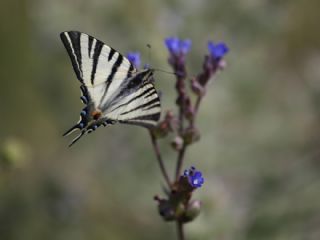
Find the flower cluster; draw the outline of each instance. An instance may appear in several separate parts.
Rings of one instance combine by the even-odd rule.
[[[174,69],[178,79],[186,78],[187,74],[185,66],[185,59],[188,52],[190,51],[192,43],[190,39],[183,40],[176,37],[168,37],[170,38],[166,38],[164,42],[170,54],[169,59],[169,63],[173,68]],[[178,88],[179,85],[181,85],[181,81],[177,81],[176,87]],[[178,100],[176,101],[179,101],[179,97],[178,95]]]
[[[188,39],[183,40],[176,37],[169,37],[163,41],[169,53],[168,62],[172,68],[176,76],[175,86],[177,95],[176,103],[177,107],[177,113],[171,110],[167,110],[164,118],[156,127],[150,130],[151,141],[162,173],[166,182],[167,186],[165,190],[166,197],[162,198],[156,195],[155,199],[158,203],[158,207],[159,213],[165,221],[176,221],[179,226],[196,218],[200,212],[201,204],[200,200],[193,200],[192,197],[193,192],[203,186],[205,180],[201,172],[194,167],[190,167],[182,173],[183,164],[187,147],[200,139],[200,133],[195,122],[201,101],[205,95],[209,81],[220,70],[225,66],[224,56],[230,51],[228,47],[224,42],[216,43],[212,41],[208,41],[208,54],[205,55],[201,70],[199,74],[194,76],[188,76],[186,65],[187,54],[191,51],[192,41]],[[169,177],[158,144],[158,138],[171,137],[171,147],[177,152],[176,172],[173,180]],[[130,62],[137,68],[140,66],[140,54],[131,52],[127,56]]]
[[[220,59],[222,58],[228,53],[229,49],[226,45],[225,43],[219,43],[215,44],[214,42],[210,41],[208,43],[208,48],[210,55],[213,59]]]
[[[181,176],[181,169],[185,153],[187,146],[199,140],[200,136],[199,130],[195,127],[195,121],[201,101],[205,94],[208,81],[220,70],[222,65],[224,56],[230,51],[225,43],[215,43],[211,41],[208,44],[209,53],[205,56],[202,70],[197,76],[190,78],[190,91],[186,85],[187,75],[186,64],[186,57],[191,48],[191,40],[183,40],[176,37],[168,37],[164,42],[169,52],[168,62],[172,67],[176,75],[176,84],[177,98],[176,102],[178,109],[177,117],[172,111],[168,111],[163,121],[159,123],[158,127],[153,130],[151,134],[160,165],[164,175],[169,183],[167,194],[168,198],[163,199],[157,196],[158,206],[160,215],[166,220],[173,220],[183,222],[191,221],[197,216],[200,210],[200,202],[196,200],[191,200],[192,192],[196,189],[200,188],[204,183],[204,179],[201,172],[192,167],[188,168]],[[171,142],[171,146],[178,152],[175,180],[172,184],[169,179],[162,161],[155,138],[166,137],[170,134],[175,134]],[[196,103],[192,102],[190,92],[196,95]]]
[[[168,198],[161,198],[156,195],[154,199],[158,202],[158,207],[159,213],[166,221],[170,221],[177,220],[183,222],[188,222],[193,220],[200,212],[201,202],[197,200],[191,200],[192,192],[196,189],[200,188],[204,184],[204,179],[201,172],[196,170],[194,167],[188,168],[190,169],[185,170],[183,175],[179,179],[172,187],[170,192],[167,192]]]
[[[182,40],[176,37],[170,37],[165,39],[165,44],[168,49],[172,55],[178,56],[185,55],[188,53],[191,47],[191,40],[187,39],[186,40]]]
[[[215,44],[214,42],[210,41],[209,40],[208,45],[209,55],[206,55],[203,64],[203,70],[192,82],[192,89],[194,93],[200,96],[203,96],[205,92],[205,88],[209,80],[216,74],[218,70],[223,69],[225,65],[225,63],[223,59],[225,55],[229,52],[229,49],[225,43],[219,43]]]
[[[203,184],[204,183],[204,179],[201,172],[196,170],[196,168],[192,166],[188,169],[184,171],[184,173],[183,177],[185,177],[187,178],[189,183],[192,187],[196,189],[196,188],[200,188]]]

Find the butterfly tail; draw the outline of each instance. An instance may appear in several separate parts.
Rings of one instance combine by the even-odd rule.
[[[75,131],[79,129],[80,131],[81,129],[81,127],[79,125],[79,123],[75,125],[68,130],[62,135],[64,136],[68,136],[69,135]]]
[[[87,132],[85,131],[81,131],[81,133],[73,139],[69,145],[69,147],[70,147],[75,144],[79,139],[80,141],[80,138]]]

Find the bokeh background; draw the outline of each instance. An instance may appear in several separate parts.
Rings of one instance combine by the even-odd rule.
[[[77,121],[81,107],[79,85],[66,52],[59,38],[59,33],[66,30],[77,30],[89,33],[124,53],[130,50],[140,50],[144,62],[161,69],[169,69],[163,39],[168,36],[188,37],[193,41],[192,51],[188,56],[189,73],[196,74],[200,69],[208,40],[227,42],[231,50],[227,57],[228,66],[210,86],[202,105],[198,122],[202,140],[189,148],[185,166],[194,165],[205,173],[206,183],[193,197],[203,201],[202,214],[185,228],[188,239],[236,239],[313,240],[320,239],[320,71],[320,0],[301,1],[293,0],[273,1],[237,0],[168,0],[164,1],[72,0],[0,0],[0,107],[0,240],[28,240],[45,239],[49,240],[152,239],[175,239],[175,224],[164,223],[157,213],[156,204],[152,199],[155,194],[161,194],[163,182],[151,146],[147,131],[142,128],[121,125],[104,128],[82,139],[72,148],[67,147],[70,139],[61,138],[62,133]],[[162,92],[164,109],[174,108],[174,76],[157,73],[157,86]],[[174,164],[175,154],[169,147],[170,140],[161,142],[165,162],[170,168]],[[147,43],[153,45],[148,58]]]

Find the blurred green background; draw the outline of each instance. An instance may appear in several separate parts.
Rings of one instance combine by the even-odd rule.
[[[127,1],[109,0],[58,0],[54,1],[44,0],[1,0],[0,15],[0,103],[1,109],[0,156],[0,240],[19,240],[52,239],[56,240],[145,239],[175,239],[175,224],[164,223],[158,215],[153,196],[161,193],[162,180],[147,132],[142,128],[120,125],[100,129],[93,134],[82,139],[72,148],[67,147],[70,139],[61,138],[62,133],[77,121],[81,107],[79,85],[66,52],[59,38],[59,33],[66,30],[77,30],[89,33],[124,53],[130,50],[141,51],[144,61],[158,68],[169,69],[163,39],[169,35],[193,40],[192,51],[188,57],[189,73],[196,74],[200,69],[208,40],[225,41],[231,50],[227,57],[228,67],[210,87],[200,110],[199,127],[202,133],[201,141],[189,148],[185,166],[194,165],[205,173],[206,183],[193,197],[203,201],[203,211],[197,219],[186,227],[187,239],[222,239],[226,240],[289,239],[320,240],[320,59],[320,1],[285,0],[281,1],[229,0],[168,0],[164,1],[146,0]],[[174,77],[157,72],[157,86],[163,93],[163,109],[172,108],[174,100]],[[162,141],[161,145],[167,166],[173,166],[176,154],[170,150],[169,141]],[[146,46],[149,42],[152,46],[150,60]]]

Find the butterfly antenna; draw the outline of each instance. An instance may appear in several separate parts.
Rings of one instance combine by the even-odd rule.
[[[178,75],[177,73],[168,71],[165,70],[152,68],[155,72],[156,71],[163,72],[169,74]],[[151,44],[147,43],[149,44],[146,44],[146,46],[148,49],[148,62],[150,62],[151,50]],[[146,65],[148,65],[147,63]]]
[[[160,69],[154,69],[152,70],[157,71],[165,73],[174,75],[178,76],[178,73],[164,70]]]
[[[148,60],[150,63],[151,51],[151,44],[147,43],[149,44],[146,45],[148,49]]]

